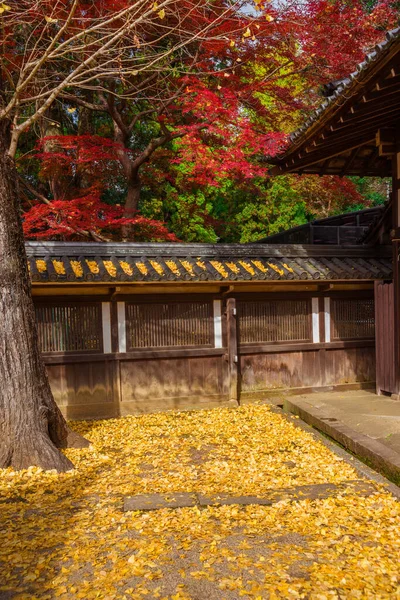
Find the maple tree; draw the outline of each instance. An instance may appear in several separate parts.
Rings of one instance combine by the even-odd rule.
[[[23,190],[32,194],[34,200],[29,202],[30,208],[24,213],[23,226],[25,237],[39,239],[60,236],[64,239],[77,239],[84,238],[99,241],[107,241],[124,227],[129,226],[136,239],[151,241],[177,241],[176,236],[168,231],[162,223],[138,214],[125,217],[123,208],[102,201],[102,192],[118,174],[115,155],[120,149],[119,145],[111,140],[93,135],[48,136],[40,139],[36,147],[34,158],[40,161],[39,178],[51,180],[55,200],[50,200],[33,188],[26,180],[22,179]]]
[[[105,146],[112,139],[115,143],[114,151],[120,165],[112,164],[126,190],[124,197],[117,202],[124,207],[123,215],[127,219],[137,216],[149,165],[156,161],[159,150],[164,149],[164,182],[173,177],[174,164],[184,165],[187,182],[198,187],[221,187],[226,180],[250,185],[254,178],[267,178],[267,167],[258,160],[261,155],[275,154],[289,131],[302,122],[304,115],[319,100],[315,91],[320,84],[347,74],[363,56],[365,49],[381,38],[380,27],[392,24],[394,13],[388,2],[380,2],[369,12],[358,2],[314,0],[304,3],[269,4],[261,1],[254,2],[255,10],[249,11],[249,3],[200,2],[195,5],[183,2],[156,9],[161,17],[154,26],[135,29],[132,45],[139,57],[152,51],[152,44],[161,31],[164,35],[161,50],[168,45],[174,48],[152,69],[134,69],[103,80],[100,85],[82,86],[73,91],[64,90],[50,110],[43,132],[44,138],[62,136],[60,124],[68,113],[73,116],[69,125],[89,119],[95,132],[103,137]],[[60,177],[56,170],[47,169],[53,200],[64,200],[53,192],[68,189],[65,176]],[[28,226],[32,221],[39,222],[41,211],[35,206],[29,210],[26,232],[35,236],[35,230]],[[139,233],[128,222],[120,220],[124,238],[137,239]],[[181,46],[182,22],[192,33],[191,43]],[[197,36],[200,27],[207,28],[214,23],[213,35]],[[99,235],[100,231],[81,226],[84,235]],[[44,224],[40,233],[57,234],[56,230]],[[78,215],[75,202],[75,214],[83,223],[86,215]],[[83,190],[77,190],[78,198],[84,196]],[[92,203],[94,213],[102,210]],[[102,141],[98,138],[100,152]]]

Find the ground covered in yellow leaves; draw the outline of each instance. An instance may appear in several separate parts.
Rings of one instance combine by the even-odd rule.
[[[0,471],[0,599],[123,599],[214,600],[304,598],[320,600],[339,598],[400,598],[400,504],[382,488],[368,498],[349,493],[323,500],[283,501],[271,506],[227,506],[123,513],[123,496],[147,493],[194,492],[261,496],[272,489],[322,483],[338,483],[359,478],[356,472],[323,444],[265,405],[250,405],[236,409],[218,409],[197,412],[156,414],[90,423],[74,423],[73,427],[93,442],[89,449],[67,451],[77,470],[60,476],[33,468],[23,472]]]

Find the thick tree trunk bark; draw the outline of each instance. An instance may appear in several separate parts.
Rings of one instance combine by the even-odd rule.
[[[140,175],[136,174],[128,179],[128,186],[126,199],[125,204],[124,212],[126,217],[132,216],[138,209],[139,205],[141,189],[141,181],[139,176]]]
[[[0,121],[0,468],[11,466],[19,470],[32,465],[63,471],[73,468],[72,464],[57,448],[67,447],[69,433],[67,425],[53,398],[45,369],[39,352],[35,318],[19,211],[19,201],[17,189],[17,180],[14,162],[7,154],[9,125]]]
[[[124,216],[128,218],[132,217],[137,212],[139,205],[141,190],[141,181],[138,172],[131,174],[127,181],[128,186],[126,199],[124,209]],[[122,228],[122,234],[124,239],[129,239],[129,235],[131,230],[131,225],[127,225]]]

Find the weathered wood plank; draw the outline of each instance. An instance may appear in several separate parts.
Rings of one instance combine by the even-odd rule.
[[[226,307],[227,325],[228,365],[229,389],[229,400],[239,400],[238,377],[238,369],[239,365],[238,348],[237,316],[236,299],[232,298],[228,298]]]

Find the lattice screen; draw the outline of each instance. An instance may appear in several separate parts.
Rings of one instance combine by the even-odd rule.
[[[335,299],[331,298],[331,339],[339,340],[363,338],[374,338],[375,334],[375,324],[374,299]]]
[[[127,303],[127,351],[137,348],[183,347],[202,346],[212,347],[214,342],[212,302],[207,301],[203,302],[172,303],[170,304],[164,303],[143,304],[137,303]]]
[[[239,337],[240,343],[254,343],[259,342],[263,343],[285,341],[311,341],[312,337],[311,316],[311,300],[273,300],[269,301],[244,301],[238,303],[239,315]]]
[[[53,304],[39,305],[35,306],[40,348],[42,352],[102,351],[102,337],[101,304]]]

